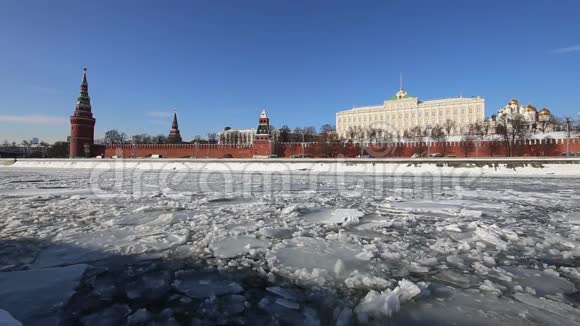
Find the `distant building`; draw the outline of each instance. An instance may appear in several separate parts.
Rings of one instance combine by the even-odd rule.
[[[33,145],[38,145],[39,143],[39,139],[35,137],[31,139],[30,144]]]
[[[378,105],[358,107],[336,113],[336,127],[338,135],[343,138],[349,138],[350,131],[359,130],[366,133],[371,128],[397,135],[402,135],[405,131],[417,126],[424,128],[434,127],[436,125],[443,125],[447,119],[453,121],[455,125],[451,133],[455,135],[463,133],[469,124],[483,121],[485,117],[485,100],[481,97],[462,98],[464,97],[440,99],[421,101],[416,97],[405,92],[401,84],[400,90],[389,99]]]
[[[246,145],[253,144],[254,137],[256,134],[256,128],[244,129],[238,129],[226,128],[222,131],[217,133],[218,144],[237,144]]]
[[[168,143],[174,143],[172,144],[182,143],[182,137],[181,137],[178,125],[177,116],[176,112],[174,112],[172,125],[167,139]]]
[[[554,127],[553,118],[550,111],[546,107],[539,111],[534,106],[530,104],[526,106],[520,105],[518,99],[511,99],[507,105],[499,109],[498,113],[492,117],[492,126],[496,127],[496,124],[504,120],[510,121],[508,120],[518,115],[523,117],[527,123],[529,131],[533,132],[540,130],[543,132],[548,132],[553,131]]]
[[[229,144],[246,145],[250,145],[254,143],[255,137],[257,133],[263,132],[264,127],[254,128],[249,128],[243,129],[226,127],[221,131],[216,134],[218,144]],[[280,133],[278,129],[272,129],[268,124],[268,134],[271,136],[272,140],[277,140]],[[263,109],[259,119],[267,119],[268,123],[270,123],[265,109]]]

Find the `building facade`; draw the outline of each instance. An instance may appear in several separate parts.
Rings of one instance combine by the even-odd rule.
[[[254,137],[256,133],[256,129],[252,128],[248,129],[237,129],[227,128],[222,131],[217,133],[218,144],[230,144],[249,145],[253,143]]]
[[[507,105],[499,109],[498,114],[492,117],[492,126],[496,127],[498,123],[502,123],[503,120],[508,121],[519,115],[525,120],[528,126],[528,131],[533,132],[539,131],[546,132],[554,131],[554,122],[550,109],[544,108],[538,111],[534,106],[530,104],[526,106],[520,105],[518,99],[511,99]]]
[[[94,127],[96,121],[92,114],[92,109],[90,99],[88,92],[88,85],[86,73],[87,69],[85,67],[84,70],[80,88],[80,94],[77,101],[74,113],[70,118],[71,128],[71,132],[69,148],[69,155],[71,158],[82,157],[88,157],[92,156],[91,149],[94,143]]]
[[[416,97],[409,94],[402,87],[395,95],[381,104],[372,106],[357,107],[336,113],[336,125],[338,136],[347,140],[354,129],[366,132],[372,128],[384,133],[387,132],[396,136],[402,136],[404,132],[418,126],[424,129],[428,129],[438,125],[443,125],[448,120],[454,121],[454,126],[451,131],[452,136],[464,132],[469,124],[484,121],[485,115],[485,100],[481,97],[462,98],[464,97],[440,99],[421,101]]]

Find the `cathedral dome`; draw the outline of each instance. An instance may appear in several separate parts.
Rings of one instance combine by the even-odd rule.
[[[532,105],[528,105],[527,107],[527,111],[530,112],[535,112],[538,110]]]
[[[519,103],[519,101],[518,100],[514,98],[515,99],[512,99],[509,103],[509,105],[518,105]]]
[[[551,113],[547,108],[543,108],[539,113],[539,115],[547,116],[551,114]]]

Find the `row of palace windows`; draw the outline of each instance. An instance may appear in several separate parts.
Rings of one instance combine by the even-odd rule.
[[[419,111],[416,116],[415,113],[400,113],[397,115],[362,115],[343,117],[338,117],[338,123],[347,122],[361,122],[372,121],[389,120],[414,119],[415,117],[420,118],[425,117],[444,116],[445,112],[441,110],[437,111],[425,112],[424,116],[423,113]],[[474,113],[474,109],[467,109],[469,110],[462,109],[460,114],[462,115]],[[458,110],[454,109],[453,115],[458,115]],[[480,110],[475,110],[475,113],[479,113],[482,111]],[[452,115],[451,112],[447,112],[448,117]]]
[[[391,122],[394,125],[407,125],[409,126],[419,124],[427,124],[438,123],[437,119],[423,119],[418,121],[406,120],[395,120]],[[466,123],[472,123],[480,120],[480,116],[462,116],[452,120],[454,120],[461,124]],[[360,121],[358,122],[356,121],[351,123],[343,122],[338,122],[338,126],[341,130],[347,128],[351,126],[362,125],[368,125],[371,121]]]

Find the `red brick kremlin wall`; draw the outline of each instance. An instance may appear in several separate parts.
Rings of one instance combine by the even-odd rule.
[[[466,146],[461,142],[443,142],[431,143],[428,149],[427,144],[406,143],[372,144],[361,149],[358,144],[336,144],[314,143],[304,143],[304,151],[302,143],[281,143],[276,146],[276,153],[281,157],[287,157],[304,154],[314,157],[355,157],[360,154],[368,154],[374,157],[409,157],[416,153],[440,153],[446,156],[453,155],[457,157],[507,157],[508,153],[504,143],[485,141],[476,146],[475,142],[472,146]],[[566,151],[566,139],[548,139],[544,140],[532,140],[517,144],[513,150],[515,156],[559,156]],[[580,153],[580,138],[572,138],[570,142],[569,152]]]
[[[355,157],[362,153],[377,157],[409,157],[418,152],[442,153],[446,156],[453,155],[460,157],[465,157],[465,147],[459,142],[440,142],[431,144],[429,150],[425,144],[409,143],[374,144],[362,149],[358,144],[322,143],[279,143],[274,145],[272,149],[266,144],[249,145],[181,144],[112,145],[100,146],[96,145],[93,149],[94,155],[114,156],[126,158],[137,157],[150,157],[155,153],[164,158],[223,158],[227,157],[238,158],[251,158],[255,156],[267,156],[271,153],[283,157],[298,156],[304,154],[314,157]],[[566,139],[551,139],[547,140],[531,140],[517,146],[514,150],[518,156],[557,156],[566,151]],[[467,149],[467,157],[504,157],[508,155],[503,142],[494,142],[484,141],[476,149],[475,145]],[[570,142],[570,152],[580,152],[580,138],[572,138]]]
[[[228,145],[206,144],[149,144],[133,145],[128,144],[124,145],[107,145],[96,150],[96,155],[104,155],[104,157],[110,157],[115,156],[125,158],[131,158],[150,157],[155,154],[159,155],[163,158],[221,158],[227,157],[240,158],[251,158],[255,155],[270,155],[261,153],[251,145]]]

